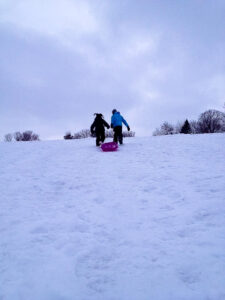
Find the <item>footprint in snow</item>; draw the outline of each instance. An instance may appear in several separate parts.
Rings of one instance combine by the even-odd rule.
[[[31,231],[32,234],[41,234],[49,232],[48,231],[45,227],[41,226],[39,226],[37,227],[32,230]]]
[[[86,286],[91,290],[98,293],[102,292],[107,289],[114,283],[113,275],[110,273],[111,267],[115,259],[115,255],[111,252],[106,249],[100,248],[96,248],[96,249],[88,253],[79,256],[76,263],[75,268],[75,273],[78,278],[82,278],[86,282]]]
[[[201,273],[200,271],[189,268],[184,268],[186,267],[182,268],[178,271],[178,275],[179,277],[182,281],[184,283],[187,285],[192,285],[199,282],[201,277]]]
[[[88,224],[82,223],[76,223],[75,225],[71,226],[70,230],[72,231],[70,232],[77,232],[84,233],[89,232],[90,228]]]
[[[99,196],[100,197],[95,197],[94,196],[93,201],[98,204],[103,204],[105,202],[104,198]]]

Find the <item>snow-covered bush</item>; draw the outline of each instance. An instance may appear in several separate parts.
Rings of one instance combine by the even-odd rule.
[[[108,129],[110,130],[106,130],[105,133],[106,138],[113,138],[114,133],[113,130],[114,129]]]
[[[200,133],[200,130],[198,121],[193,120],[189,122],[191,130],[192,135],[193,134],[197,134]]]
[[[174,134],[179,134],[181,131],[182,127],[184,123],[183,121],[178,121],[176,125],[174,127],[174,132],[173,130]]]
[[[156,129],[153,133],[154,136],[163,135],[169,135],[174,134],[174,129],[173,125],[167,122],[164,122],[161,126],[161,127]]]
[[[91,136],[91,133],[89,129],[84,129],[74,134],[73,138],[76,139],[80,139],[87,138]]]
[[[5,135],[4,140],[7,142],[11,142],[13,138],[13,135],[10,133],[9,133]]]
[[[29,131],[24,131],[23,133],[19,132],[15,132],[13,136],[16,141],[39,141],[39,135],[32,132],[33,131],[27,130]]]
[[[88,129],[84,129],[80,131],[75,133],[74,135],[70,135],[72,134],[69,132],[66,133],[64,137],[64,139],[81,139],[91,137],[96,137],[95,133],[93,134],[90,133],[92,132]],[[133,137],[135,136],[135,132],[131,131],[123,131],[123,137]],[[114,134],[114,131],[111,129],[105,131],[105,137],[108,138],[113,138]]]
[[[31,141],[39,141],[40,139],[38,134],[32,133]]]
[[[14,139],[17,141],[22,141],[22,133],[20,132],[15,132],[14,135]]]
[[[122,132],[123,136],[124,137],[135,137],[135,132],[131,131],[124,131]],[[106,130],[105,133],[106,138],[113,138],[114,134],[114,133],[113,129],[109,129],[111,130]]]
[[[22,133],[22,141],[35,141],[39,140],[39,136],[36,134],[29,130]]]
[[[133,131],[123,131],[123,137],[135,137],[135,132]]]

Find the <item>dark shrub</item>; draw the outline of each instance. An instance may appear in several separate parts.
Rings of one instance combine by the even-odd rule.
[[[67,132],[64,137],[64,139],[68,140],[69,139],[73,139],[73,135],[72,137],[71,132]]]

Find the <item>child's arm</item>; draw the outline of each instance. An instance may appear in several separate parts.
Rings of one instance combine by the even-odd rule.
[[[126,127],[130,127],[129,126],[125,119],[121,116],[122,117],[122,121]]]
[[[111,128],[115,127],[113,125],[114,119],[113,121],[114,117],[112,115],[111,120]]]
[[[103,119],[103,123],[105,127],[107,127],[108,130],[110,127],[108,123],[104,120]]]
[[[90,130],[93,135],[94,132],[95,124],[95,120],[91,126]]]

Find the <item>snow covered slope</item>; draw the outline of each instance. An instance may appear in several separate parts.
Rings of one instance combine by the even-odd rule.
[[[225,134],[220,134],[206,135],[184,135],[125,139],[125,144],[116,153],[104,153],[95,147],[93,139],[82,140],[15,143],[0,143],[0,190],[1,194],[0,207],[0,300],[7,300],[168,300],[220,300],[225,299]]]

